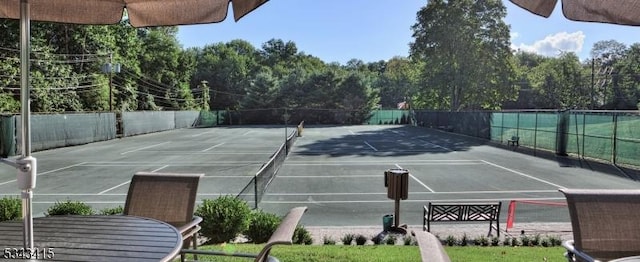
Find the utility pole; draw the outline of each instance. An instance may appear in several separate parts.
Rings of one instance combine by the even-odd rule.
[[[102,72],[109,75],[109,112],[113,112],[113,78],[113,73],[120,73],[120,71],[121,65],[116,63],[115,65],[113,62],[113,53],[109,52],[109,62],[103,65],[102,70]]]

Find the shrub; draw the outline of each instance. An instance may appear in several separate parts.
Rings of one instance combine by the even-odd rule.
[[[103,215],[114,215],[123,214],[124,209],[122,206],[118,206],[118,207],[109,208],[105,208],[100,211],[100,214]]]
[[[361,235],[358,235],[355,239],[356,245],[364,245],[366,243],[367,239],[365,236],[360,234]]]
[[[450,235],[449,236],[448,235],[444,241],[447,246],[455,246],[457,244],[457,240],[454,236]]]
[[[310,245],[314,242],[309,231],[299,224],[294,231],[293,242],[295,244],[301,244]]]
[[[385,239],[385,244],[390,245],[395,245],[397,240],[397,237],[395,235],[389,234]]]
[[[460,246],[467,246],[469,241],[468,237],[465,232],[460,240]]]
[[[195,214],[203,218],[203,222],[201,222],[201,231],[202,235],[208,238],[208,243],[223,243],[234,239],[239,233],[243,232],[247,229],[249,222],[249,216],[251,212],[250,208],[244,200],[238,199],[230,195],[226,195],[213,200],[209,199],[203,199],[203,201],[197,208]]]
[[[520,245],[521,244],[519,240],[519,239],[514,237],[513,239],[512,237],[511,246],[515,247]]]
[[[346,234],[342,237],[341,242],[345,245],[351,245],[356,235],[349,233],[347,234]]]
[[[375,235],[371,237],[371,239],[374,245],[378,245],[381,244],[383,239],[382,234],[377,234],[379,235]]]
[[[562,243],[562,241],[560,237],[556,236],[551,236],[550,235],[549,240],[551,244],[551,246],[560,246]]]
[[[479,246],[489,246],[489,239],[486,237],[482,235],[473,239],[473,241],[474,245]]]
[[[265,212],[261,210],[254,210],[251,214],[248,227],[244,233],[248,239],[257,244],[267,242],[276,229],[282,221],[277,215]]]
[[[495,236],[491,238],[491,245],[494,246],[499,246],[500,240],[500,238],[496,236]]]
[[[546,247],[550,247],[552,246],[551,242],[548,238],[544,238],[543,240],[542,238],[541,245],[541,246]]]
[[[532,245],[531,240],[531,238],[525,235],[522,235],[520,238],[520,240],[523,246],[530,246]]]
[[[323,244],[328,245],[335,245],[336,243],[336,241],[332,238],[329,236],[325,236],[327,235],[323,236]]]
[[[531,239],[531,245],[534,246],[539,246],[541,241],[541,236],[538,234],[537,234],[532,238]]]
[[[407,235],[403,237],[403,241],[404,245],[413,245],[415,241],[416,242],[412,236],[408,235]]]
[[[0,222],[3,221],[13,220],[18,219],[22,217],[22,213],[21,198],[5,197],[0,200]]]
[[[511,246],[512,242],[512,238],[510,237],[505,237],[503,241],[503,246]]]
[[[64,202],[57,202],[52,206],[45,211],[45,216],[68,215],[93,215],[94,213],[93,209],[88,205],[84,203],[79,201],[74,201],[68,200]]]

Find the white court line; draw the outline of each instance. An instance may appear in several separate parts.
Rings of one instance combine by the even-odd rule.
[[[321,175],[317,175],[299,176],[291,175],[293,176],[281,175],[276,176],[279,178],[363,178],[367,177],[378,178],[383,176],[381,175],[324,175],[326,176]]]
[[[410,177],[421,185],[428,190],[433,193],[436,192],[414,176],[410,173],[409,174]],[[396,167],[402,169],[404,169],[399,164],[395,164]]]
[[[169,141],[161,143],[153,145],[152,145],[145,147],[140,148],[133,150],[120,153],[122,155],[138,151],[154,147],[169,143],[171,142]]]
[[[226,143],[222,143],[215,145],[201,151],[201,152],[205,152],[220,146],[224,145]]]
[[[448,192],[409,192],[410,195],[420,195],[425,194],[434,195],[442,195],[449,194],[454,195],[463,194],[500,194],[519,193],[517,194],[526,193],[560,193],[556,190],[528,190],[520,191],[513,190],[509,191],[470,191]],[[270,196],[306,196],[310,195],[313,196],[325,196],[342,195],[346,196],[353,195],[387,195],[387,192],[381,193],[374,193],[366,192],[368,193],[358,192],[350,192],[348,193],[269,193]]]
[[[103,195],[105,193],[130,183],[130,181],[127,181],[120,184],[105,190],[98,193],[98,195]],[[169,167],[169,165],[165,165],[165,166],[159,168],[152,171],[151,172],[153,173],[161,170],[167,167]]]
[[[83,162],[76,164],[60,168],[52,170],[46,171],[47,172],[38,173],[37,176],[39,176],[66,169],[72,168],[78,166],[83,165],[88,162]],[[13,180],[12,180],[0,183],[0,185],[3,185],[18,181],[15,179]]]
[[[251,129],[250,131],[248,131],[242,134],[242,136],[248,135],[249,134],[253,132]]]
[[[436,147],[441,148],[445,150],[450,152],[454,152],[455,151],[451,149],[446,147],[442,146],[426,141],[422,139],[416,139],[418,140],[428,144],[432,145]]]
[[[373,146],[366,141],[364,141],[364,143],[375,151],[377,152],[379,150]]]
[[[351,200],[343,201],[339,200],[333,201],[319,201],[315,200],[311,201],[261,201],[261,203],[274,204],[307,204],[311,202],[319,204],[337,204],[360,203],[387,203],[395,201],[390,199],[388,200]],[[461,199],[452,199],[432,200],[428,200],[429,202],[470,202],[487,201],[491,202],[498,201],[533,201],[556,200],[567,200],[563,197],[559,197],[557,198],[499,198],[487,199],[483,198]],[[409,202],[416,203],[425,203],[426,200],[408,199],[406,200],[402,200],[403,203]]]
[[[537,181],[551,185],[558,188],[566,188],[566,187],[550,182],[545,180],[528,175],[518,171],[501,166],[484,160],[480,160],[483,162],[489,165],[506,170],[507,171],[514,173],[518,175],[526,177]]]
[[[361,166],[382,165],[386,165],[393,164],[390,162],[382,162],[368,163],[364,162],[362,163],[348,163],[350,164],[342,163],[334,163],[320,164],[322,163],[308,164],[290,163],[286,163],[283,165],[290,166]],[[454,165],[458,166],[467,165],[480,165],[483,163],[414,163],[410,164],[413,166],[434,165]]]
[[[192,137],[196,137],[207,134],[215,132],[215,130],[211,130],[213,131],[209,131],[196,134],[190,136]]]

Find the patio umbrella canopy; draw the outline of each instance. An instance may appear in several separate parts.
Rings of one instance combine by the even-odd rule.
[[[625,25],[632,25],[636,26],[640,25],[640,1],[634,0],[562,0],[562,10],[565,17],[571,20],[579,21],[607,23]],[[559,0],[509,0],[513,3],[535,14],[545,17],[549,17]]]
[[[24,249],[33,248],[33,219],[31,211],[33,191],[36,185],[37,167],[37,161],[31,154],[30,111],[29,99],[30,95],[29,72],[30,42],[30,20],[36,21],[94,25],[103,24],[115,24],[120,22],[125,14],[133,27],[168,26],[213,23],[223,21],[226,17],[231,2],[236,21],[269,0],[202,0],[1,0],[0,5],[0,18],[20,19],[21,100],[22,138],[21,156],[15,160],[5,159],[0,160],[17,168],[17,184],[21,191],[23,220],[24,224]]]
[[[0,17],[5,18],[20,19],[20,2],[29,2],[31,11],[30,20],[52,22],[80,24],[114,24],[121,21],[125,8],[131,25],[136,27],[180,25],[211,23],[223,21],[226,17],[229,4],[232,0],[3,0],[0,6]],[[246,14],[263,4],[268,0],[237,0],[232,3],[234,17],[236,21]]]

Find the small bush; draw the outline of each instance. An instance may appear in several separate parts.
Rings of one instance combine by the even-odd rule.
[[[323,244],[326,245],[335,245],[336,243],[335,239],[334,241],[330,236],[325,236],[327,235],[323,236]]]
[[[416,242],[412,236],[408,235],[407,235],[403,237],[403,244],[407,246],[410,245],[411,245],[415,242]]]
[[[469,241],[468,236],[465,234],[467,233],[465,233],[460,240],[460,246],[467,246]]]
[[[548,238],[544,238],[543,240],[542,238],[541,245],[541,246],[546,247],[550,247],[552,246],[551,242]]]
[[[295,230],[294,233],[293,239],[293,243],[297,244],[301,244],[310,245],[313,243],[313,238],[312,238],[310,233],[307,229],[300,225],[298,225]]]
[[[500,240],[500,238],[496,236],[495,236],[491,238],[491,246],[499,246]]]
[[[514,238],[516,237],[512,238],[511,245],[511,246],[515,247],[521,245],[521,243],[518,238]]]
[[[457,244],[457,240],[454,236],[450,235],[449,236],[448,235],[444,241],[447,246],[455,246]]]
[[[510,237],[505,237],[503,241],[503,246],[511,246],[512,244],[512,238]]]
[[[68,200],[64,202],[57,202],[52,206],[45,211],[45,216],[68,215],[93,215],[94,213],[93,209],[88,205],[84,203],[79,201],[74,201]]]
[[[358,235],[355,239],[356,245],[364,245],[366,243],[367,239],[364,235]]]
[[[531,243],[531,238],[525,235],[523,235],[520,237],[520,241],[523,246],[529,246],[533,245]]]
[[[531,246],[539,246],[541,241],[541,236],[538,234],[537,234],[532,238],[531,239]]]
[[[397,240],[397,237],[395,235],[389,234],[385,239],[385,244],[390,245],[395,245]]]
[[[489,239],[486,237],[482,235],[473,239],[473,241],[474,245],[479,246],[489,246]]]
[[[251,241],[256,244],[263,243],[267,242],[281,222],[281,218],[274,214],[265,212],[261,210],[256,210],[251,213],[247,230],[244,231],[245,236]]]
[[[101,210],[100,209],[100,214],[103,215],[116,215],[123,214],[124,210],[123,206],[119,206],[117,207],[109,208],[105,208]]]
[[[383,237],[379,234],[377,235],[375,235],[371,237],[371,239],[374,245],[378,245],[382,243]]]
[[[22,217],[22,213],[21,198],[5,197],[0,200],[0,221],[6,221],[19,219]]]
[[[355,235],[350,233],[346,233],[342,238],[341,241],[344,245],[351,245],[354,239],[355,239]]]
[[[550,235],[549,240],[551,244],[551,246],[560,246],[562,243],[562,241],[560,237],[556,236],[551,236]]]
[[[249,223],[249,218],[251,211],[249,207],[245,201],[230,195],[226,195],[213,200],[209,199],[204,199],[202,203],[197,208],[195,214],[203,218],[201,225],[201,234],[209,239],[208,243],[223,243],[234,239],[238,234],[247,230]]]

